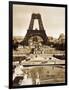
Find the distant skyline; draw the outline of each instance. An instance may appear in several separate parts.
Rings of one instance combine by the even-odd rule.
[[[13,36],[23,36],[23,38],[26,34],[29,27],[30,22],[32,13],[37,13],[41,14],[41,16],[44,28],[47,35],[47,36],[51,36],[55,38],[58,38],[61,33],[63,33],[65,36],[65,8],[63,7],[52,7],[44,6],[46,7],[42,6],[38,6],[24,5],[15,5],[14,3],[13,8]],[[36,28],[37,27],[38,29],[38,24],[37,20],[35,20],[34,27],[32,28]]]

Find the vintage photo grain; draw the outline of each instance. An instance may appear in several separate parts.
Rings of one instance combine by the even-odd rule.
[[[20,86],[37,85],[55,84],[65,83],[65,72],[66,67],[65,51],[65,16],[65,7],[44,6],[32,5],[17,4],[13,4],[13,26],[12,33],[13,31],[12,40],[12,45],[13,43],[12,51],[13,55],[11,56],[13,57],[12,64],[13,68],[11,69],[13,70],[12,77],[13,87]]]

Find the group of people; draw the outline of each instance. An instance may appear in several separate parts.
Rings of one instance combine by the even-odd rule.
[[[28,71],[30,70],[25,69],[27,68],[23,66],[20,60],[19,64],[15,67],[13,74],[13,84],[14,86],[18,86],[19,84],[19,86],[24,85],[33,85],[33,79],[31,74],[32,73]],[[39,74],[40,73],[36,72],[36,76],[37,76],[35,80],[35,84],[40,84]]]

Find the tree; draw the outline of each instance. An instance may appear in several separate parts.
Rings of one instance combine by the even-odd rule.
[[[19,42],[18,44],[18,42],[15,38],[13,41],[13,49],[16,50],[17,50]]]

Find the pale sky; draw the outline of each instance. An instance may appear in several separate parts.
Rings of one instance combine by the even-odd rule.
[[[32,13],[37,13],[41,14],[41,16],[44,28],[46,32],[47,36],[52,36],[56,38],[58,38],[61,33],[64,33],[65,35],[65,8],[63,7],[57,7],[43,6],[38,6],[24,5],[15,5],[14,3],[13,8],[13,36],[25,36],[26,33],[29,27],[30,22]],[[34,28],[37,27],[38,27],[38,21],[36,20],[35,19]]]

